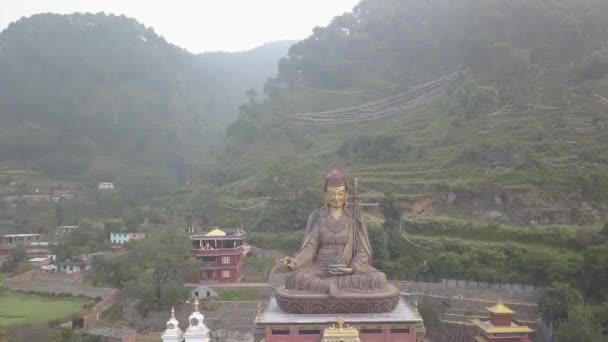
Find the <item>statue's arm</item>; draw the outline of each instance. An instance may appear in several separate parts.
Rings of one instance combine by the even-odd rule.
[[[358,246],[357,246],[354,257],[353,258],[350,265],[354,272],[365,272],[369,269],[370,263],[370,259],[367,253],[362,247]],[[361,244],[356,244],[359,245]]]
[[[296,265],[296,269],[312,264],[313,261],[319,246],[319,240],[318,229],[315,227],[314,222],[316,217],[315,213],[310,215],[307,226],[307,235],[304,239],[304,243],[298,254],[294,259]]]
[[[367,234],[367,230],[364,222],[358,220],[357,239],[355,239],[354,254],[350,267],[352,268],[354,272],[368,272],[372,270],[371,263],[371,250],[369,250],[369,238]]]
[[[312,235],[306,245],[302,247],[302,248],[294,260],[296,264],[296,268],[298,269],[305,266],[312,264],[315,255],[317,250],[318,244],[318,236],[316,235]]]

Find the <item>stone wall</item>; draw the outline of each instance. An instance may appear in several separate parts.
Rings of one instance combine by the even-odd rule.
[[[42,283],[56,284],[60,283],[65,284],[73,284],[81,282],[83,278],[84,274],[80,274],[76,273],[72,274],[68,274],[45,272],[39,269],[34,269],[29,271],[19,274],[5,280],[4,282],[7,287],[15,288],[19,289],[19,284],[31,282]]]
[[[467,282],[460,280],[445,279],[440,283],[435,283],[391,280],[389,282],[399,288],[402,292],[414,294],[431,295],[450,297],[456,297],[460,296],[465,298],[495,301],[499,299],[521,302],[537,303],[542,295],[542,289],[539,288],[535,289],[532,286],[520,284],[490,284],[482,282]],[[269,284],[274,287],[281,286],[285,283],[285,278],[288,273],[271,273],[269,277]]]
[[[403,292],[415,295],[431,295],[447,297],[453,297],[469,299],[474,299],[490,301],[496,301],[500,298],[506,301],[533,303],[537,303],[542,295],[542,290],[536,289],[510,288],[510,286],[500,288],[490,287],[476,287],[476,283],[470,282],[465,286],[463,281],[461,286],[452,286],[441,283],[426,283],[402,281],[391,281],[391,283],[401,289]]]
[[[11,284],[18,285],[18,282],[19,283],[31,280],[35,271],[36,270],[31,270],[26,272],[25,272],[6,279],[4,282],[5,286],[9,287],[8,286],[7,284]]]
[[[83,328],[86,329],[90,328],[94,322],[99,320],[102,313],[120,301],[120,292],[118,289],[114,289],[114,291],[101,301],[94,306],[89,310],[83,314]]]
[[[58,273],[52,272],[46,272],[39,270],[34,270],[34,272],[31,280],[39,282],[58,283],[78,283],[82,282],[83,278],[84,278],[85,272],[80,272],[69,274]]]

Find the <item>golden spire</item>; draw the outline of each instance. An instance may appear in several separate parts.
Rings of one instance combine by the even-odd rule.
[[[171,319],[175,319],[175,311],[174,306],[172,306],[171,311]]]
[[[339,331],[342,332],[343,330],[343,326],[345,322],[345,321],[344,317],[340,316],[339,318],[338,316],[337,322],[339,327]]]
[[[497,314],[513,314],[515,313],[511,309],[504,305],[501,298],[499,298],[497,304],[491,307],[485,308],[492,313]]]
[[[255,320],[257,321],[261,321],[262,319],[262,310],[261,301],[258,301],[257,313],[256,314]]]

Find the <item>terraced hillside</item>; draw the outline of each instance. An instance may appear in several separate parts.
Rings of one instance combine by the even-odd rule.
[[[385,192],[393,192],[407,210],[420,199],[432,199],[434,212],[519,224],[540,223],[582,224],[605,220],[608,209],[603,201],[608,193],[608,47],[604,39],[608,6],[602,1],[505,1],[492,0],[424,1],[364,0],[350,13],[335,18],[328,27],[315,29],[310,37],[292,47],[287,58],[280,61],[278,76],[265,85],[266,97],[253,99],[242,108],[240,118],[227,129],[227,144],[214,165],[203,177],[206,183],[224,187],[237,204],[245,198],[275,195],[264,179],[270,174],[302,183],[309,188],[317,187],[320,179],[292,172],[286,175],[276,171],[276,164],[313,164],[323,172],[332,162],[345,167],[351,176],[358,176],[364,198],[377,199]],[[439,77],[453,71],[458,71],[458,79],[438,89],[427,86]]]

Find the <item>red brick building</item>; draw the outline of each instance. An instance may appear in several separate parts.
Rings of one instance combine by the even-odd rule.
[[[192,245],[192,254],[200,264],[200,281],[214,281],[226,283],[233,282],[239,282],[243,277],[243,267],[245,255],[245,250],[243,246],[243,239],[244,235],[242,229],[237,229],[232,232],[226,232],[217,228],[205,234],[195,234],[191,235]]]

